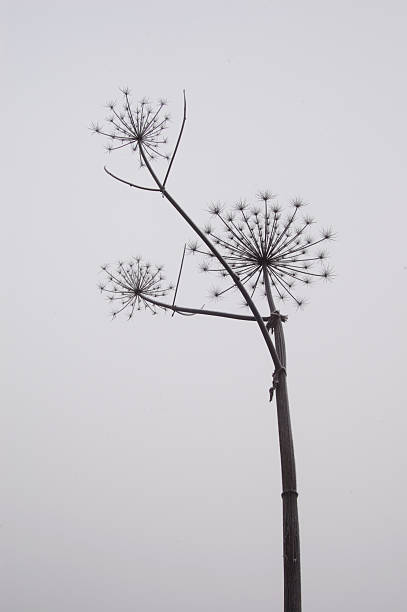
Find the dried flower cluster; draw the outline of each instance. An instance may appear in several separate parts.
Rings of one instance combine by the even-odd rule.
[[[156,107],[151,106],[148,99],[144,98],[134,105],[130,96],[130,92],[126,87],[121,90],[123,97],[121,108],[113,101],[107,104],[110,113],[106,120],[108,125],[104,128],[97,123],[92,124],[91,129],[94,133],[100,134],[109,138],[109,142],[106,148],[108,152],[126,147],[130,148],[139,155],[140,165],[144,165],[140,149],[142,145],[145,155],[151,160],[161,157],[170,160],[170,156],[159,151],[160,146],[168,142],[163,133],[167,126],[170,118],[168,114],[163,113],[166,103],[164,99],[159,100]]]
[[[107,278],[106,282],[99,285],[100,292],[106,294],[108,301],[118,305],[112,312],[113,319],[122,311],[127,311],[129,320],[133,315],[135,310],[140,310],[143,308],[150,311],[156,315],[158,306],[149,301],[149,300],[164,296],[173,288],[172,284],[163,286],[164,277],[162,273],[163,266],[153,266],[149,263],[142,263],[141,257],[137,257],[126,263],[120,261],[115,269],[107,265],[102,266],[102,270],[105,274]]]
[[[244,285],[249,284],[251,298],[259,288],[264,286],[264,274],[268,272],[275,296],[281,300],[292,299],[298,307],[304,305],[305,300],[296,293],[297,287],[310,285],[314,279],[331,279],[332,271],[326,264],[327,252],[317,247],[334,237],[332,229],[322,229],[317,237],[311,235],[310,230],[315,222],[312,217],[298,213],[305,205],[301,199],[292,200],[291,209],[284,215],[281,207],[270,192],[266,191],[257,195],[262,205],[250,207],[245,201],[239,201],[231,212],[223,209],[219,204],[211,204],[210,211],[220,229],[214,229],[210,223],[203,229]],[[201,272],[215,272],[224,278],[230,277],[211,251],[194,241],[188,245],[189,253],[205,255],[206,259],[200,264]],[[212,298],[219,298],[236,286],[233,282],[223,289],[213,289]]]

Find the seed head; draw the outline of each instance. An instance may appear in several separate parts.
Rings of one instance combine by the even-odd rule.
[[[196,241],[190,241],[187,246],[188,253],[195,254],[198,252],[199,246],[198,242]]]
[[[267,202],[270,200],[275,198],[276,197],[271,191],[267,190],[259,192],[257,197],[261,200],[265,202]]]
[[[208,208],[210,214],[214,216],[215,216],[219,215],[222,211],[222,205],[219,203],[212,203]]]
[[[155,107],[151,106],[148,100],[144,98],[138,103],[133,103],[129,88],[121,88],[122,98],[120,105],[113,101],[109,101],[106,105],[111,114],[105,119],[110,127],[106,128],[97,123],[93,123],[90,128],[92,132],[106,136],[110,141],[106,147],[108,152],[127,147],[138,154],[140,165],[144,165],[141,148],[150,162],[158,158],[169,159],[168,155],[159,149],[168,141],[164,136],[169,120],[169,115],[164,115],[162,111],[166,104],[166,100],[160,99]]]
[[[117,304],[117,308],[111,313],[114,319],[121,311],[126,311],[129,319],[133,316],[135,310],[141,310],[142,307],[156,315],[158,307],[148,300],[152,298],[155,299],[165,296],[173,287],[171,284],[166,286],[163,283],[164,278],[162,274],[163,266],[153,266],[149,263],[143,263],[139,256],[127,262],[119,261],[113,272],[110,266],[104,264],[101,269],[107,277],[107,282],[99,284],[99,290],[106,295],[109,302]]]
[[[274,297],[282,300],[291,299],[299,308],[305,304],[305,299],[296,295],[296,287],[309,286],[314,280],[321,279],[329,280],[333,275],[332,270],[324,264],[327,254],[324,250],[318,250],[322,243],[333,238],[334,233],[331,228],[322,230],[319,237],[312,237],[307,231],[316,222],[309,215],[301,216],[301,209],[305,203],[298,197],[291,202],[292,207],[283,218],[281,206],[276,202],[270,202],[273,198],[271,192],[260,192],[257,197],[263,202],[262,206],[249,208],[247,203],[241,200],[235,206],[233,211],[224,210],[220,205],[214,204],[209,207],[209,211],[214,217],[214,228],[210,225],[205,227],[205,232],[243,284],[247,285],[251,298],[257,292],[264,294],[263,278],[266,270],[270,280]],[[210,294],[214,298],[219,298],[235,287],[224,267],[217,262],[210,250],[206,247],[190,243],[189,252],[205,255],[208,259],[200,264],[201,272],[215,272],[223,278],[229,277],[229,285],[224,289],[213,289]]]

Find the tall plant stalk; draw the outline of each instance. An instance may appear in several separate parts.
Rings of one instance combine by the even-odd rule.
[[[281,368],[276,392],[280,455],[282,480],[283,526],[284,599],[284,612],[301,612],[301,579],[299,526],[297,498],[298,498],[294,449],[289,406],[287,383],[287,364],[284,332],[281,318],[277,317],[274,327],[274,331],[276,351],[281,364]],[[263,265],[263,275],[270,314],[276,311],[271,289],[269,273],[266,265]]]
[[[171,285],[163,286],[162,268],[144,264],[140,258],[135,258],[126,264],[120,261],[115,270],[108,266],[102,267],[107,276],[107,282],[98,286],[111,302],[120,306],[112,313],[114,317],[124,310],[130,319],[136,310],[146,309],[155,312],[162,310],[183,315],[202,315],[256,322],[265,343],[273,364],[272,384],[269,390],[270,400],[276,395],[282,479],[284,580],[284,612],[301,612],[301,586],[299,530],[295,460],[287,388],[287,365],[283,323],[287,318],[278,311],[275,304],[275,296],[282,301],[288,297],[301,307],[305,300],[297,297],[294,287],[296,283],[307,285],[317,278],[331,278],[331,269],[323,266],[326,255],[325,251],[313,252],[312,248],[333,237],[333,230],[323,230],[318,239],[311,238],[307,231],[314,222],[309,216],[299,219],[298,212],[305,204],[297,198],[292,202],[293,210],[283,221],[280,208],[269,191],[258,194],[264,210],[256,208],[249,210],[246,203],[238,201],[233,212],[225,212],[221,205],[211,205],[210,212],[221,225],[224,234],[215,231],[210,224],[201,229],[167,189],[167,184],[180,143],[186,120],[186,102],[184,93],[184,112],[180,130],[172,155],[166,155],[159,150],[166,141],[163,135],[168,123],[168,116],[161,116],[166,101],[161,100],[154,110],[145,99],[133,107],[128,89],[123,89],[123,105],[120,111],[114,102],[109,103],[111,132],[95,124],[91,127],[94,132],[109,137],[108,151],[129,147],[138,155],[140,164],[146,168],[153,184],[143,185],[121,178],[105,167],[106,173],[120,182],[137,189],[158,193],[167,200],[203,243],[191,242],[188,247],[189,253],[202,255],[209,260],[200,265],[203,272],[216,272],[231,283],[227,288],[214,290],[213,297],[219,298],[232,289],[240,293],[251,315],[178,305],[176,299],[184,259],[185,247],[172,304],[160,299],[173,289]],[[269,313],[262,316],[253,298],[261,287],[267,300]],[[160,179],[153,165],[157,158],[166,158],[169,163],[164,178]],[[320,263],[323,267],[316,271],[313,265]]]

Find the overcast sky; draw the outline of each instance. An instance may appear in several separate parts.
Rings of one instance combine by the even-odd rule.
[[[101,264],[140,254],[154,263],[165,263],[168,278],[175,279],[184,242],[192,237],[190,230],[160,196],[128,189],[103,174],[104,163],[128,178],[147,180],[133,156],[106,155],[102,139],[91,135],[87,126],[106,115],[105,102],[120,95],[118,86],[129,85],[136,99],[167,97],[172,118],[172,143],[181,117],[183,88],[188,92],[188,121],[169,187],[199,224],[206,223],[208,203],[219,200],[231,205],[242,196],[253,202],[259,189],[271,188],[282,205],[300,194],[322,226],[334,226],[337,237],[329,249],[336,274],[334,282],[311,288],[305,310],[287,307],[288,380],[297,461],[303,573],[303,608],[313,612],[406,610],[406,404],[405,399],[407,254],[406,249],[406,7],[401,1],[207,2],[49,2],[4,2],[1,39],[3,63],[2,230],[2,377],[0,513],[2,608],[7,612],[248,612],[282,610],[281,484],[275,404],[267,402],[272,367],[258,330],[252,323],[140,313],[131,321],[109,319],[109,307],[97,291]],[[179,300],[198,307],[207,302],[211,280],[196,272],[196,258],[187,259]]]

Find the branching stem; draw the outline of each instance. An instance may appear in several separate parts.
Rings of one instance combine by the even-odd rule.
[[[143,161],[151,175],[159,190],[163,195],[179,213],[199,237],[202,240],[228,273],[236,286],[243,296],[254,317],[257,322],[266,344],[274,364],[275,368],[282,367],[275,348],[264,322],[254,302],[238,277],[230,266],[203,232],[169,193],[159,179],[153,169],[141,145],[140,151]]]

